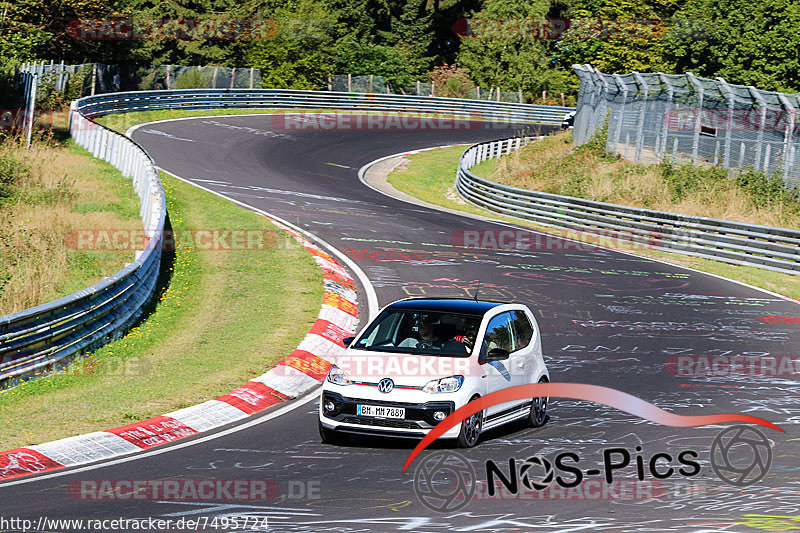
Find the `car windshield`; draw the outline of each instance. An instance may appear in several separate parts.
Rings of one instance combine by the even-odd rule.
[[[386,310],[371,323],[357,342],[350,346],[354,349],[414,354],[440,355],[466,357],[471,355],[482,316],[449,313],[406,310],[398,311]]]

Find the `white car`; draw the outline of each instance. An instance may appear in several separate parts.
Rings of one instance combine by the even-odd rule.
[[[329,372],[323,386],[319,409],[319,430],[323,442],[338,442],[345,433],[420,438],[447,416],[473,399],[513,386],[549,381],[549,374],[543,359],[539,327],[530,309],[526,305],[461,299],[427,299],[412,298],[391,303],[356,337],[344,339],[346,350]],[[547,398],[528,398],[487,407],[445,433],[442,438],[455,438],[460,447],[473,447],[482,432],[515,420],[526,419],[530,427],[539,427],[546,422]]]

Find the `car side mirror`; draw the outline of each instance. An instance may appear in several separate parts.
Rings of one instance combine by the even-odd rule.
[[[508,359],[510,354],[507,350],[502,349],[498,348],[494,348],[487,353],[483,358],[483,362],[499,361]]]
[[[355,339],[355,336],[350,336],[342,339],[342,342],[345,348],[349,347]]]

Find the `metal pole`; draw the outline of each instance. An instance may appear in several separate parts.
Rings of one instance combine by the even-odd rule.
[[[669,112],[671,111],[674,95],[674,88],[665,74],[659,73],[659,77],[667,88],[668,99],[662,127],[661,146],[657,147],[657,151],[660,155],[660,160],[663,160],[666,152],[668,139],[668,134]]]
[[[620,156],[619,144],[623,122],[624,122],[626,104],[628,93],[627,86],[618,74],[614,74],[613,77],[617,86],[623,94],[623,99],[615,130],[613,153]],[[627,147],[626,145],[625,153],[627,154]]]
[[[796,109],[791,103],[785,95],[778,93],[778,97],[786,111],[788,112],[788,120],[786,125],[784,139],[783,162],[783,179],[788,186],[788,177],[791,164],[791,145],[792,135],[794,131],[795,123],[795,117]]]
[[[38,79],[38,75],[32,75],[30,97],[28,104],[28,113],[26,117],[27,125],[27,135],[26,148],[30,148],[32,140],[33,117],[36,98]]]
[[[698,103],[695,118],[693,143],[692,152],[692,165],[698,164],[697,163],[699,148],[699,139],[701,128],[701,112],[703,108],[704,90],[702,85],[693,74],[687,72],[686,76],[695,88],[698,93]]]
[[[756,144],[755,165],[755,170],[768,170],[765,168],[761,169],[760,166],[761,161],[760,161],[766,118],[767,105],[765,100],[758,90],[754,86],[749,86],[748,89],[753,97],[759,103],[761,117]]]
[[[732,135],[734,115],[735,99],[735,94],[726,81],[722,78],[718,76],[717,80],[723,92],[726,96],[728,100],[728,114],[725,141],[723,152],[723,168],[730,168],[730,152],[732,140]]]
[[[645,111],[647,106],[649,91],[649,86],[639,72],[633,72],[634,76],[639,84],[643,87],[644,97],[641,103],[639,113],[639,122],[637,134],[636,148],[634,158],[634,162],[639,162],[641,157],[641,153],[643,145]]]

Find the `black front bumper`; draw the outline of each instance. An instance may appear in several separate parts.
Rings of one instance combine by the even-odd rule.
[[[375,429],[382,428],[425,430],[430,429],[440,422],[433,417],[435,412],[441,411],[448,415],[456,409],[453,401],[434,401],[421,404],[412,404],[386,401],[348,398],[336,393],[324,392],[322,396],[322,410],[324,417],[332,421],[362,426]],[[358,404],[380,405],[405,409],[405,418],[400,420],[361,416],[356,415]],[[324,405],[329,401],[334,404],[334,410],[330,413],[325,410]],[[355,431],[362,432],[354,428],[337,428],[337,430]]]

